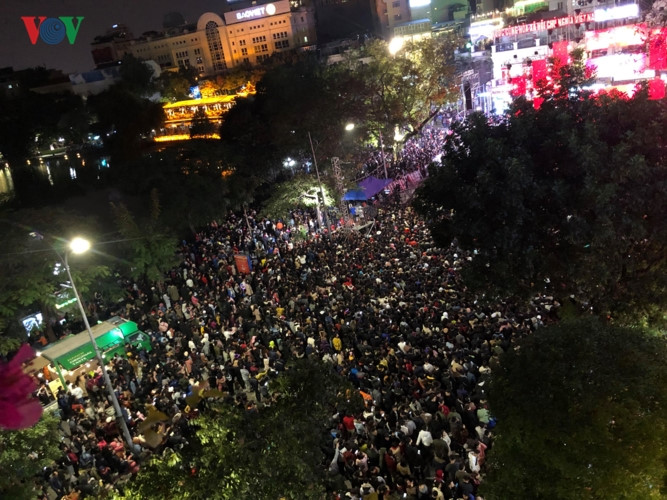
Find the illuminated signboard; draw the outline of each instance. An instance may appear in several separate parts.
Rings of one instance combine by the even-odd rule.
[[[605,9],[596,9],[594,12],[594,22],[602,22],[612,20],[635,18],[639,17],[639,8],[638,4],[629,4]]]
[[[473,43],[477,43],[481,38],[491,38],[497,30],[501,29],[504,23],[502,18],[494,18],[486,20],[474,22],[470,23],[469,34],[470,38]]]
[[[259,19],[283,13],[289,12],[289,0],[282,0],[277,2],[261,5],[257,5],[244,9],[227,12],[224,15],[226,24],[230,24]]]
[[[513,36],[537,31],[541,31],[569,26],[569,25],[590,22],[594,22],[594,13],[590,12],[576,15],[567,16],[559,18],[538,21],[530,23],[513,26],[501,29],[496,31],[495,36],[498,37]]]
[[[585,33],[585,42],[586,50],[590,52],[606,49],[613,46],[618,48],[632,46],[643,46],[645,43],[644,36],[638,25],[627,25],[613,28],[606,30],[589,31]]]
[[[247,19],[260,17],[264,17],[264,15],[271,15],[275,13],[275,7],[271,4],[265,6],[267,7],[262,6],[244,10],[242,11],[236,12],[236,16],[237,20],[243,20]],[[272,12],[269,11],[270,7]]]

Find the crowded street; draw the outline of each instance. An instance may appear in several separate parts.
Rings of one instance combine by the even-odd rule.
[[[372,201],[378,210],[374,224],[355,229],[321,230],[313,212],[294,210],[286,220],[267,221],[250,212],[247,217],[230,215],[224,222],[213,223],[180,246],[181,264],[156,283],[126,282],[126,300],[113,308],[97,303],[92,320],[116,315],[134,321],[151,336],[152,351],[135,350],[126,357],[117,356],[107,365],[133,439],[133,450],[125,447],[98,373],[89,374],[58,395],[56,412],[61,419],[63,457],[37,482],[44,498],[86,498],[121,491],[151,455],[187,446],[192,421],[201,410],[189,407],[185,399],[195,388],[210,387],[225,393],[225,403],[245,408],[271,404],[267,379],[279,375],[291,358],[316,357],[331,365],[332,376],[346,377],[365,397],[365,410],[357,415],[332,411],[332,420],[321,425],[330,428],[329,462],[321,464],[331,472],[333,494],[340,498],[365,498],[373,492],[380,498],[473,498],[484,475],[485,451],[492,445],[495,420],[486,408],[485,385],[498,357],[516,336],[530,332],[553,314],[555,306],[548,297],[536,298],[529,307],[505,302],[481,306],[460,281],[459,270],[470,257],[456,247],[436,248],[423,220],[394,196]],[[141,424],[156,409],[170,418],[147,436]],[[233,263],[235,254],[249,257],[250,273],[242,274]]]

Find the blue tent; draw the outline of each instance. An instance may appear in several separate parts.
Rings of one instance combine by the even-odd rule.
[[[354,189],[346,192],[343,197],[343,201],[364,201],[368,199],[363,189]]]
[[[371,176],[358,183],[360,187],[364,190],[365,195],[369,198],[373,197],[381,191],[388,185],[392,182],[392,179],[381,179]]]
[[[343,197],[343,201],[364,201],[376,195],[392,182],[392,179],[381,179],[371,176],[360,182],[358,188],[347,191]]]

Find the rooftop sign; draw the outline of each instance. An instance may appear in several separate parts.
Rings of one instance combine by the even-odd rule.
[[[564,17],[538,21],[530,23],[507,27],[496,31],[495,33],[495,37],[513,36],[537,31],[541,31],[563,27],[574,24],[577,24],[595,21],[593,12],[589,12],[576,15],[564,16]]]
[[[231,11],[224,13],[224,18],[227,25],[232,24],[260,19],[283,13],[289,12],[289,0],[280,0],[276,2],[259,5],[255,5],[245,9]]]

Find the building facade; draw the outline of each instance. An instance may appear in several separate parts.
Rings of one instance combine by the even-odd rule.
[[[608,6],[606,0],[598,0],[589,4],[587,0],[581,5],[579,0],[567,2],[549,2],[553,10],[537,12],[523,22],[505,25],[501,22],[485,25],[486,31],[483,36],[471,29],[482,24],[471,25],[470,37],[473,42],[479,37],[492,42],[493,81],[484,89],[483,95],[489,102],[488,108],[500,113],[511,103],[513,96],[524,95],[531,100],[535,95],[534,88],[535,82],[546,76],[545,72],[551,58],[567,60],[569,53],[576,48],[583,49],[586,64],[595,75],[595,81],[591,86],[592,91],[611,88],[631,94],[639,81],[661,80],[656,60],[665,55],[650,57],[649,40],[663,35],[647,30],[637,23],[641,16],[639,5],[633,2]]]
[[[209,12],[201,15],[196,24],[173,27],[163,32],[150,32],[131,40],[107,37],[93,43],[93,56],[97,65],[111,63],[110,59],[120,60],[127,52],[142,60],[153,60],[164,70],[174,70],[187,67],[195,69],[200,75],[207,76],[217,74],[244,64],[257,65],[275,53],[314,47],[316,43],[315,16],[313,7],[292,4],[289,0],[279,0],[275,2],[253,5],[219,14]]]

